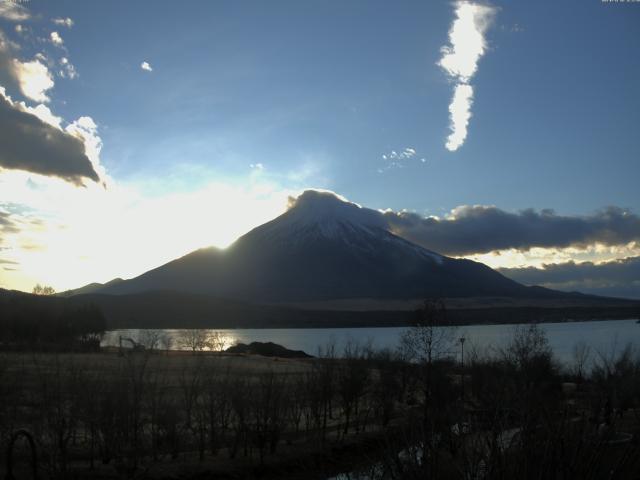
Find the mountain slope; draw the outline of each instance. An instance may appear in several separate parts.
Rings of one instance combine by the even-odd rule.
[[[70,290],[59,293],[58,296],[71,296],[88,294],[96,292],[103,289],[118,284],[124,280],[120,278],[115,278],[103,284],[95,282],[73,290]]]
[[[543,289],[526,287],[477,262],[448,258],[413,244],[387,231],[371,211],[340,199],[333,194],[306,190],[286,213],[246,234],[225,250],[210,248],[198,250],[137,277],[98,289],[96,293],[127,294],[156,290],[169,290],[208,295],[258,303],[307,301],[346,298],[396,298],[497,296],[506,297],[551,297],[564,294]]]

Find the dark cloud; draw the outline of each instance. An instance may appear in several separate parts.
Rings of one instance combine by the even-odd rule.
[[[18,233],[20,230],[19,226],[16,223],[11,217],[10,213],[0,210],[0,251],[7,249],[2,245],[4,245],[6,236],[12,234]],[[0,259],[0,264],[7,263],[10,261],[4,260]]]
[[[608,207],[589,216],[560,216],[549,210],[537,211],[530,209],[515,213],[506,212],[496,207],[478,206],[465,206],[454,209],[452,218],[440,219],[423,217],[413,213],[402,213],[388,212],[384,214],[390,229],[400,236],[437,252],[450,255],[469,255],[507,249],[515,249],[525,251],[535,247],[553,248],[582,247],[598,243],[606,245],[619,245],[640,240],[640,217],[624,209],[616,207]]]
[[[17,88],[19,85],[18,75],[11,54],[12,49],[11,44],[4,34],[2,30],[0,30],[0,85],[10,85]]]
[[[18,270],[17,266],[19,265],[19,262],[14,261],[0,258],[0,264],[5,271],[16,271]]]
[[[0,204],[0,265],[4,270],[11,271],[17,270],[19,262],[6,258],[10,251],[15,249],[15,238],[20,239],[19,249],[26,250],[35,250],[44,251],[45,247],[34,242],[29,236],[29,232],[46,228],[46,224],[42,219],[36,218],[19,205],[8,203],[10,204]],[[7,242],[12,236],[14,241]]]
[[[18,108],[2,95],[0,95],[0,168],[24,170],[39,174],[58,177],[77,185],[82,185],[84,180],[88,179],[98,182],[100,178],[86,154],[83,141],[77,137],[61,130],[44,122],[37,117]]]
[[[486,206],[462,206],[453,210],[451,216],[444,218],[424,217],[414,213],[388,211],[383,213],[377,210],[359,207],[355,204],[347,202],[332,192],[308,190],[295,199],[290,197],[289,208],[308,204],[314,207],[304,209],[309,214],[315,214],[319,211],[341,207],[343,217],[348,210],[348,217],[360,223],[387,229],[399,236],[433,251],[446,255],[461,256],[485,253],[499,250],[514,249],[525,251],[535,247],[551,248],[584,247],[600,244],[612,246],[623,245],[636,241],[640,242],[640,217],[627,210],[617,207],[609,207],[587,216],[561,216],[550,210],[537,211],[530,209],[515,213],[506,212],[496,207]]]
[[[500,272],[518,282],[530,285],[540,285],[550,288],[568,291],[580,291],[586,293],[634,298],[640,298],[640,257],[629,257],[624,259],[597,264],[590,262],[577,263],[572,262],[545,265],[541,268],[528,267],[524,268],[502,268]]]
[[[0,211],[0,233],[17,233],[20,229],[16,222],[12,219],[10,214],[6,212]],[[0,239],[1,241],[1,236]]]

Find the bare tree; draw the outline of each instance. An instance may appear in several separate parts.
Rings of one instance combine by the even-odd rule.
[[[128,409],[127,409],[129,432],[127,432],[129,449],[128,454],[129,468],[137,469],[142,445],[142,438],[144,431],[146,418],[144,414],[144,402],[147,386],[147,380],[149,357],[146,351],[141,355],[131,355],[124,358],[127,383]]]
[[[232,408],[233,416],[232,425],[234,437],[229,449],[229,457],[233,459],[237,454],[240,447],[244,445],[244,456],[248,455],[249,404],[250,398],[249,391],[250,387],[246,378],[237,374],[229,384],[229,400]]]
[[[226,337],[220,332],[216,331],[212,332],[202,329],[186,329],[180,331],[178,335],[178,343],[182,348],[190,350],[195,353],[196,352],[208,350],[218,352],[223,351],[227,343]]]
[[[179,331],[178,342],[181,348],[190,350],[194,353],[206,350],[209,346],[209,336],[206,330],[200,329],[187,329]]]
[[[356,420],[356,430],[358,427],[357,419],[359,411],[361,398],[364,396],[369,379],[370,367],[365,361],[364,354],[360,346],[356,342],[348,341],[345,347],[343,355],[343,359],[339,366],[337,373],[337,388],[342,405],[342,408],[345,419],[343,434],[347,435],[352,417],[355,416]]]
[[[167,396],[167,372],[163,369],[156,368],[151,370],[147,375],[147,386],[143,397],[144,403],[144,407],[148,420],[148,428],[150,437],[150,444],[153,460],[158,462],[161,439],[160,418],[163,403]]]
[[[520,325],[515,328],[510,342],[503,351],[503,355],[514,364],[521,368],[523,368],[536,359],[542,357],[552,357],[552,352],[546,334],[542,328],[537,324],[530,324],[526,325]]]
[[[140,332],[139,343],[143,345],[147,351],[151,352],[158,349],[161,343],[163,337],[163,333],[161,330],[149,329],[145,329]]]
[[[253,440],[259,451],[260,462],[264,463],[264,457],[267,447],[271,454],[275,453],[286,419],[284,406],[285,386],[283,379],[278,377],[273,371],[269,371],[260,375],[257,384],[253,387],[250,402],[250,413],[252,434]]]
[[[205,418],[208,423],[209,447],[211,455],[216,455],[218,451],[220,442],[225,432],[228,428],[231,414],[231,404],[229,396],[229,389],[232,374],[228,366],[223,374],[219,372],[216,364],[208,365],[204,376],[203,393],[204,410]]]
[[[228,343],[227,339],[220,331],[215,331],[208,334],[207,342],[207,346],[209,350],[216,352],[220,352],[224,351]]]
[[[50,286],[44,285],[42,285],[38,283],[33,288],[32,293],[36,295],[41,295],[48,296],[55,295],[56,292],[54,288]]]
[[[313,410],[321,415],[320,428],[322,441],[324,442],[326,438],[329,419],[332,417],[332,408],[336,385],[336,364],[335,341],[333,339],[323,348],[319,348],[319,360],[313,363],[313,366],[315,371],[313,376],[308,379],[315,383],[309,387],[312,389],[319,410]]]
[[[591,355],[591,348],[584,341],[580,341],[573,345],[572,352],[572,369],[575,376],[581,381],[584,379],[585,371]]]
[[[392,351],[388,350],[381,350],[375,357],[376,374],[372,389],[372,400],[383,427],[387,426],[394,413],[396,401],[404,398],[404,392],[402,388],[402,370],[399,362]]]
[[[300,426],[303,416],[308,409],[308,401],[309,393],[306,387],[305,377],[302,375],[297,375],[290,381],[289,388],[289,401],[287,407],[287,415],[289,423],[294,427],[294,432],[296,436],[300,433]]]
[[[69,445],[76,431],[80,418],[80,408],[81,402],[79,398],[84,383],[80,366],[57,355],[56,355],[43,361],[34,356],[34,365],[38,377],[36,399],[40,418],[42,445],[45,450],[48,467],[53,477],[58,476],[65,477],[68,465],[68,455]]]
[[[172,335],[166,332],[161,335],[159,342],[160,340],[160,345],[164,351],[168,353],[172,348],[174,343],[174,340]]]
[[[455,329],[448,324],[445,304],[443,300],[438,299],[434,300],[425,300],[421,309],[416,312],[416,323],[401,336],[402,357],[424,364],[432,364],[434,360],[441,358],[450,352],[455,338]]]
[[[417,364],[421,373],[420,381],[423,392],[425,409],[433,394],[434,362],[445,358],[451,350],[455,339],[455,329],[448,324],[445,304],[441,299],[425,301],[421,310],[417,311],[416,323],[402,335],[400,345],[400,357]]]

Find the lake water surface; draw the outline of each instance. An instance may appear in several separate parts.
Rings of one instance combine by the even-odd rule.
[[[266,342],[273,342],[294,350],[302,350],[315,356],[320,348],[334,341],[338,355],[349,340],[360,342],[371,342],[375,348],[394,348],[398,346],[401,335],[408,328],[351,328],[277,329],[218,329],[206,330],[210,333],[218,332],[227,347],[239,342],[248,343],[255,341]],[[640,348],[640,325],[634,320],[611,320],[603,321],[548,323],[539,324],[546,333],[549,343],[557,359],[564,363],[571,362],[573,346],[579,342],[583,342],[591,347],[592,352],[606,354],[622,349],[629,343]],[[501,325],[474,325],[457,327],[450,333],[453,339],[465,337],[465,352],[474,347],[483,348],[499,348],[507,343],[512,337],[517,325],[503,324]],[[145,330],[115,330],[107,332],[102,342],[102,346],[117,346],[120,336],[129,337],[137,341],[143,341],[145,337]],[[185,348],[179,342],[181,330],[165,330],[161,332],[173,338],[173,349]],[[451,348],[451,355],[459,355],[460,343],[454,343]]]

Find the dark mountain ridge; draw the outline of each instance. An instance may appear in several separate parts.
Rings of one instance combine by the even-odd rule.
[[[407,302],[407,308],[400,310],[322,310],[311,307],[302,309],[279,305],[261,305],[223,299],[207,295],[170,291],[151,291],[134,294],[112,295],[91,293],[69,297],[41,296],[20,292],[0,289],[0,332],[17,317],[21,318],[25,312],[37,311],[39,321],[44,321],[43,313],[57,316],[66,311],[96,307],[104,314],[107,329],[132,328],[301,328],[382,327],[410,325],[416,318],[415,310],[422,306],[419,300]],[[447,306],[447,322],[453,324],[494,324],[550,321],[557,322],[577,320],[627,319],[640,317],[640,302],[598,297],[586,297],[567,302],[550,299],[536,302],[529,300],[523,303],[501,304],[492,299],[488,306],[477,300],[458,307],[454,299],[445,299]]]
[[[213,247],[198,250],[134,278],[95,289],[93,293],[117,295],[163,290],[206,295],[260,304],[275,302],[282,303],[348,298],[374,298],[483,297],[556,298],[579,295],[562,293],[537,287],[527,287],[507,278],[483,264],[467,260],[446,257],[411,243],[389,232],[372,211],[342,200],[330,193],[307,190],[295,200],[291,208],[281,216],[250,231],[225,250]]]

